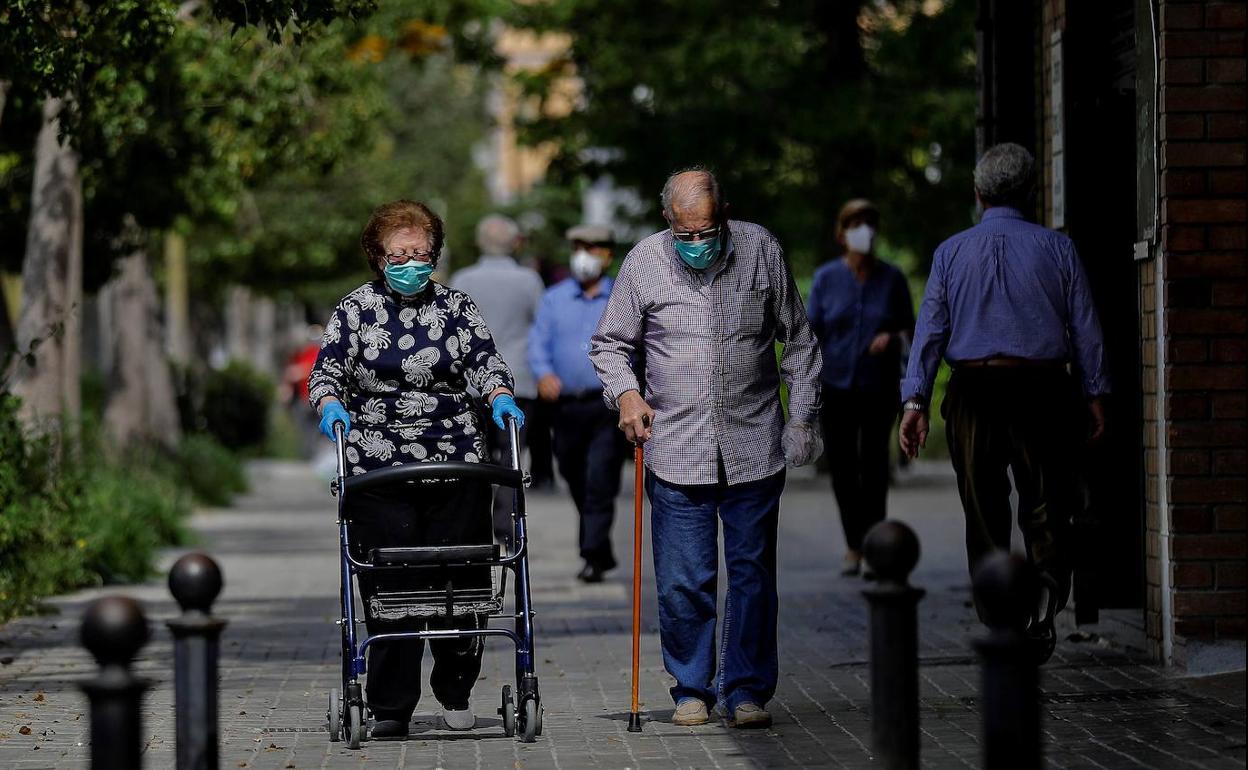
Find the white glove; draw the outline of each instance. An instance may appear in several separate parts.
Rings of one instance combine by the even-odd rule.
[[[820,432],[811,422],[790,420],[784,427],[781,437],[781,444],[787,465],[791,467],[800,467],[814,462],[820,457],[823,451],[823,444]]]

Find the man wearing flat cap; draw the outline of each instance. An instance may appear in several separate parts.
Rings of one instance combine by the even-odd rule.
[[[539,398],[555,404],[553,432],[555,453],[561,474],[568,486],[579,516],[579,546],[584,565],[577,577],[587,583],[601,582],[605,573],[616,566],[610,536],[623,456],[618,434],[616,417],[603,401],[601,384],[589,359],[590,339],[599,322],[611,292],[612,280],[606,274],[612,262],[614,241],[611,230],[607,226],[583,224],[570,228],[566,234],[572,249],[570,264],[571,276],[549,288],[542,297],[528,341],[529,364],[538,383]]]

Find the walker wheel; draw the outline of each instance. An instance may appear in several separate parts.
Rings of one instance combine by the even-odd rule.
[[[347,741],[349,749],[356,750],[360,748],[362,737],[364,730],[364,725],[361,706],[357,704],[352,705],[348,708]]]
[[[539,708],[536,699],[531,698],[524,703],[524,714],[521,741],[527,743],[531,743],[535,742],[540,720],[539,713]]]
[[[510,685],[504,685],[501,694],[501,706],[498,712],[502,717],[502,722],[505,736],[510,737],[514,736],[516,731],[516,714],[514,701]]]
[[[329,736],[330,742],[339,742],[341,739],[342,723],[342,703],[341,698],[337,689],[331,689],[327,714]]]

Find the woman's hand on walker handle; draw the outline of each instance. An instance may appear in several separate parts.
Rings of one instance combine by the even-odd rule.
[[[343,423],[343,431],[344,437],[350,433],[351,427],[350,418],[347,412],[336,398],[328,397],[322,401],[320,406],[321,418],[319,425],[319,429],[330,441],[334,441],[334,424],[339,422]]]
[[[919,449],[925,447],[929,429],[929,422],[927,414],[921,411],[903,411],[899,432],[900,447],[907,457],[913,459],[917,456]]]
[[[506,429],[505,417],[510,416],[515,420],[517,429],[523,427],[525,420],[525,415],[516,403],[512,395],[505,391],[493,396],[491,403],[493,421],[499,429]]]
[[[619,396],[617,400],[619,407],[620,418],[618,427],[622,430],[629,441],[635,444],[641,444],[650,439],[652,432],[651,428],[654,419],[655,413],[644,400],[637,390],[629,390]]]

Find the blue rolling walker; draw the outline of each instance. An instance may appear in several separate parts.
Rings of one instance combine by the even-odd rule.
[[[337,496],[340,557],[341,688],[331,690],[327,716],[330,741],[346,740],[350,749],[358,749],[365,738],[365,705],[360,677],[366,672],[366,650],[377,642],[414,638],[433,639],[499,636],[508,638],[515,647],[515,691],[510,684],[502,686],[500,709],[504,734],[532,743],[542,732],[542,708],[534,662],[533,631],[524,489],[529,480],[519,467],[518,430],[514,419],[507,418],[512,467],[484,463],[450,462],[408,463],[347,477],[343,423],[334,424],[338,474],[330,489]],[[505,554],[498,544],[427,547],[372,548],[363,562],[351,553],[349,527],[344,504],[347,495],[377,488],[458,482],[488,483],[513,489],[513,543]],[[359,573],[377,571],[414,571],[451,567],[489,567],[489,586],[456,589],[449,580],[445,588],[377,592],[373,597],[362,597],[375,617],[485,618],[477,627],[460,629],[431,629],[358,637],[355,598]],[[514,572],[514,612],[503,611],[508,571]],[[490,627],[490,620],[512,619],[514,628]]]

